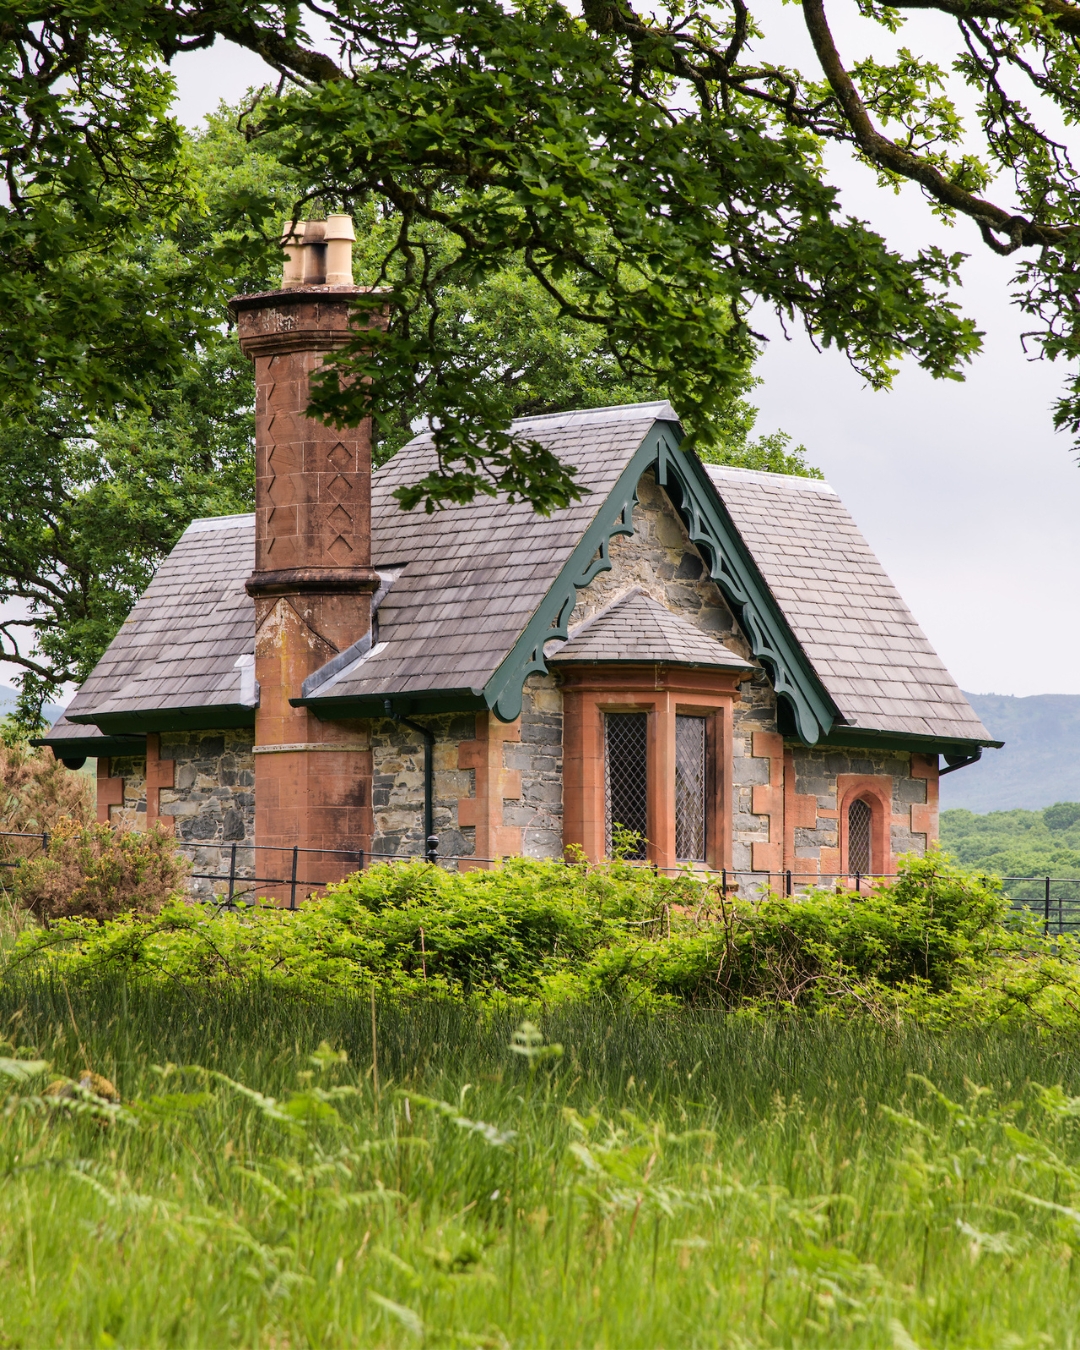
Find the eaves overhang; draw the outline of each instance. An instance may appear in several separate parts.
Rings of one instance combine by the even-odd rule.
[[[76,715],[68,714],[68,721],[76,724],[95,725],[106,735],[143,734],[153,732],[234,729],[255,726],[255,707],[239,704],[219,704],[105,713],[90,711]]]
[[[511,723],[521,714],[524,683],[531,673],[546,674],[545,644],[553,640],[567,640],[569,621],[580,592],[599,574],[611,568],[610,543],[613,536],[634,534],[633,517],[639,479],[650,467],[678,510],[690,537],[708,563],[709,571],[739,620],[756,659],[766,667],[778,695],[790,706],[800,739],[807,745],[817,744],[843,718],[808,661],[697,456],[679,448],[683,433],[677,423],[657,420],[636,451],[516,643],[486,685],[483,699],[500,720]]]
[[[289,699],[292,706],[309,708],[319,720],[371,719],[387,716],[386,703],[391,703],[390,712],[396,716],[437,715],[443,713],[484,711],[488,707],[483,690],[464,688],[457,689],[401,690],[366,696],[319,697],[315,695]]]
[[[926,735],[843,725],[837,726],[819,743],[822,747],[851,748],[879,745],[883,748],[920,753],[959,754],[985,748],[1002,748],[1006,742],[987,739]]]
[[[98,736],[92,737],[66,736],[62,738],[36,737],[29,740],[31,746],[52,749],[55,759],[99,758],[107,756],[138,755],[145,753],[145,734],[131,734],[120,736]]]

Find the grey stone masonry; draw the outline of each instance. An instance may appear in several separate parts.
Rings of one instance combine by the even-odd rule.
[[[425,852],[423,821],[424,783],[424,741],[419,732],[403,724],[385,718],[370,722],[373,763],[372,798],[374,821],[372,855],[419,856]],[[434,832],[439,838],[439,851],[442,856],[469,856],[475,854],[475,829],[458,827],[457,800],[474,794],[473,772],[458,768],[458,745],[475,737],[475,714],[460,713],[422,719],[434,734]]]
[[[639,481],[633,516],[634,535],[613,537],[610,546],[611,570],[602,572],[580,593],[570,621],[571,630],[636,586],[677,616],[715,638],[743,659],[753,661],[752,653],[717,585],[711,580],[699,550],[689,541],[684,525],[663,489],[657,486],[651,469]]]
[[[174,762],[174,787],[160,789],[160,816],[173,819],[176,838],[196,874],[228,875],[233,847],[236,843],[236,874],[241,879],[270,874],[278,860],[265,857],[257,867],[254,845],[254,774],[253,731],[249,729],[162,733],[160,759]],[[191,893],[202,898],[227,891],[228,882],[194,876],[190,884]],[[252,890],[251,882],[243,882],[235,888],[238,894]]]
[[[502,825],[521,829],[521,851],[528,857],[559,857],[562,851],[562,699],[553,677],[533,675],[526,682],[518,740],[504,741],[502,768],[521,773],[521,797],[503,799]],[[373,765],[372,799],[375,827],[371,856],[418,856],[424,852],[423,815],[423,737],[410,727],[385,719],[371,722]],[[458,802],[476,795],[475,770],[459,768],[459,746],[464,742],[472,742],[476,734],[476,714],[464,713],[422,719],[434,731],[434,831],[439,840],[440,857],[468,857],[476,855],[476,827],[459,825]]]
[[[894,855],[911,854],[923,856],[931,842],[925,833],[912,831],[909,825],[897,824],[898,817],[910,823],[912,806],[927,803],[927,779],[911,776],[911,756],[906,753],[881,750],[810,748],[799,745],[792,750],[796,773],[796,793],[817,797],[818,816],[816,829],[802,828],[795,831],[795,858],[819,859],[821,849],[839,848],[837,809],[837,779],[840,774],[887,776],[892,780],[892,817],[890,846]]]
[[[237,895],[250,891],[256,870],[254,844],[254,765],[252,729],[161,733],[161,761],[174,761],[174,787],[159,789],[160,817],[172,820],[176,839],[194,872],[211,875],[192,877],[187,888],[194,897],[207,898],[226,892],[229,882],[210,878],[229,873],[233,843],[236,847]],[[110,759],[110,776],[124,779],[124,805],[110,808],[110,823],[121,829],[145,829],[147,820],[146,757],[115,756]]]
[[[521,851],[528,858],[561,858],[563,849],[562,742],[562,697],[553,677],[533,674],[525,683],[519,742],[507,741],[504,752],[505,768],[521,771],[522,794],[519,801],[504,801],[503,819],[505,825],[522,827]]]
[[[124,779],[124,797],[123,806],[111,806],[109,813],[110,823],[116,828],[126,830],[146,828],[146,764],[145,755],[133,756],[112,756],[109,761],[110,777]]]
[[[753,865],[752,851],[754,843],[768,843],[770,838],[770,817],[753,813],[753,788],[769,783],[769,760],[753,756],[753,734],[760,731],[775,732],[777,724],[776,695],[764,671],[760,671],[753,679],[742,683],[733,710],[732,809],[732,863],[737,872],[751,872]]]

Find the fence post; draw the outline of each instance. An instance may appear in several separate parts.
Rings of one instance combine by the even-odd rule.
[[[1045,880],[1044,907],[1044,934],[1048,934],[1049,930],[1051,897],[1050,891],[1051,885],[1051,879],[1047,876]]]
[[[231,845],[228,899],[228,904],[232,905],[234,897],[235,880],[236,872],[236,854],[237,846],[235,842]]]
[[[789,898],[792,894],[792,873],[789,868],[785,873],[785,895]]]
[[[296,910],[296,892],[298,860],[299,847],[295,844],[292,853],[291,887],[290,892],[290,909]]]
[[[855,887],[857,894],[861,894],[861,875],[858,871],[855,874]]]
[[[48,831],[42,833],[42,850],[44,854],[48,853],[50,837]]]
[[[727,889],[727,871],[725,867],[722,871],[722,896],[726,899]]]
[[[426,859],[428,863],[433,865],[437,862],[438,850],[438,837],[434,834],[427,836],[426,845]]]

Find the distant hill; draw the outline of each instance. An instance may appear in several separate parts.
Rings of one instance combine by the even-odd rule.
[[[981,761],[941,779],[941,808],[962,808],[979,813],[1025,809],[1033,812],[1061,801],[1080,801],[1080,695],[1038,695],[1025,697],[964,693],[994,738],[1007,742],[1003,750],[984,750]]]
[[[0,685],[0,718],[13,712],[18,698],[18,691],[12,687]],[[63,711],[63,707],[59,705],[47,704],[43,706],[43,714],[46,720],[51,724],[57,720]]]

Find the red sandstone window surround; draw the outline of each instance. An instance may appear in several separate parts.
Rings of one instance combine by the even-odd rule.
[[[639,830],[643,814],[647,841],[644,856],[659,867],[674,868],[681,861],[702,862],[716,868],[730,867],[732,709],[741,673],[709,668],[599,664],[589,667],[562,667],[564,703],[564,843],[579,846],[592,861],[610,855],[612,826],[619,824]]]
[[[837,788],[840,842],[840,871],[844,876],[865,875],[887,875],[894,871],[890,834],[892,810],[892,778],[884,775],[842,775],[838,776]]]

